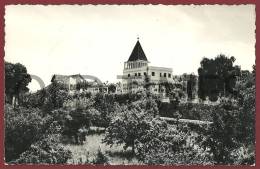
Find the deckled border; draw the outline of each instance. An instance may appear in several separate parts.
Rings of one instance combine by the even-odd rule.
[[[259,29],[257,29],[260,24],[259,12],[260,13],[259,1],[255,0],[0,0],[0,52],[1,56],[0,63],[0,95],[1,93],[0,102],[1,113],[0,118],[0,141],[1,139],[0,148],[0,169],[10,168],[31,169],[37,168],[41,169],[46,168],[61,168],[66,169],[73,168],[77,168],[81,169],[86,168],[95,168],[99,169],[108,168],[115,168],[119,169],[123,168],[128,169],[143,169],[168,168],[199,169],[199,168],[208,169],[227,169],[234,168],[249,169],[260,168],[260,163],[259,148],[258,144],[260,137],[259,126],[260,128],[260,108],[260,97],[259,90],[260,77],[259,73],[260,69],[258,65],[260,64],[260,60],[258,55],[260,55],[260,46],[257,42],[259,39]],[[190,4],[199,5],[213,5],[217,4],[224,5],[233,5],[252,4],[256,4],[256,43],[255,45],[256,53],[256,115],[256,165],[254,166],[189,166],[185,165],[179,166],[133,166],[129,165],[107,166],[80,165],[15,165],[5,165],[4,160],[4,43],[5,45],[4,38],[5,35],[4,30],[4,23],[5,5],[18,5],[16,4],[27,5],[60,5],[64,4],[71,5],[85,5],[89,4],[96,5],[100,4],[105,5],[138,5],[143,4],[147,5],[149,4],[156,5],[160,4],[165,5],[192,5]]]

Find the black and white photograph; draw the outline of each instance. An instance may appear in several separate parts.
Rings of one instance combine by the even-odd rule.
[[[228,5],[91,5],[17,5],[5,5],[4,26],[5,35],[4,58],[4,150],[5,164],[31,164],[110,165],[151,165],[184,166],[201,165],[205,166],[242,165],[255,166],[255,92],[256,60],[255,47],[256,13],[254,4]]]

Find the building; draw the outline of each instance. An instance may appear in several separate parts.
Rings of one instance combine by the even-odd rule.
[[[73,75],[58,75],[56,74],[52,76],[51,82],[56,82],[62,84],[68,89],[70,94],[72,94],[76,92],[76,91],[83,92],[88,92],[94,94],[101,92],[106,93],[108,93],[108,86],[104,84],[100,84],[95,81],[91,82],[86,81],[83,76],[79,74]]]
[[[86,82],[85,81],[85,80],[80,74],[70,75],[58,75],[56,74],[52,76],[51,82],[56,82],[64,85],[70,90],[68,91],[76,90],[77,86],[77,84],[82,83]]]
[[[124,64],[123,74],[122,79],[122,93],[137,92],[145,89],[145,85],[149,82],[150,86],[149,89],[152,93],[157,94],[164,96],[165,96],[165,89],[161,84],[165,82],[173,83],[172,74],[172,68],[161,67],[149,66],[149,62],[146,56],[138,39],[128,60]]]

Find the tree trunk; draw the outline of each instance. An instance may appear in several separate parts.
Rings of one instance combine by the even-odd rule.
[[[17,97],[16,96],[12,96],[12,104],[13,108],[16,108]]]
[[[133,144],[132,147],[132,154],[135,154],[135,144]]]
[[[223,84],[224,96],[225,97],[226,96],[226,92],[225,81]]]

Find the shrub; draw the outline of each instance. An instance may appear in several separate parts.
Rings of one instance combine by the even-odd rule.
[[[31,145],[31,144],[35,142],[42,137],[42,135],[49,126],[53,119],[49,116],[42,116],[43,113],[38,109],[32,108],[28,109],[21,107],[14,109],[9,105],[5,105],[5,158],[7,162],[16,159],[22,153],[28,149]]]
[[[28,150],[21,154],[19,158],[14,162],[17,163],[35,163],[40,164],[38,163],[47,164],[62,164],[66,163],[68,159],[72,157],[72,155],[70,151],[69,150],[65,150],[64,147],[59,144],[60,142],[60,136],[59,132],[60,128],[58,124],[55,122],[50,125],[50,127],[43,136],[40,140],[32,144]]]
[[[137,156],[139,160],[146,164],[158,165],[159,164],[173,165],[174,164],[205,164],[210,163],[210,155],[205,151],[197,144],[194,143],[195,139],[191,134],[188,130],[181,130],[174,128],[170,128],[167,123],[158,119],[153,119],[149,124],[148,130],[146,130],[145,134],[139,138],[138,137],[137,144]]]
[[[97,153],[95,159],[93,159],[93,164],[109,164],[109,160],[108,159],[102,152],[100,148],[99,148]]]
[[[210,105],[195,103],[182,103],[178,106],[178,110],[181,116],[181,118],[186,119],[198,120],[207,121],[212,121],[212,113],[214,109],[215,106],[214,105]]]

